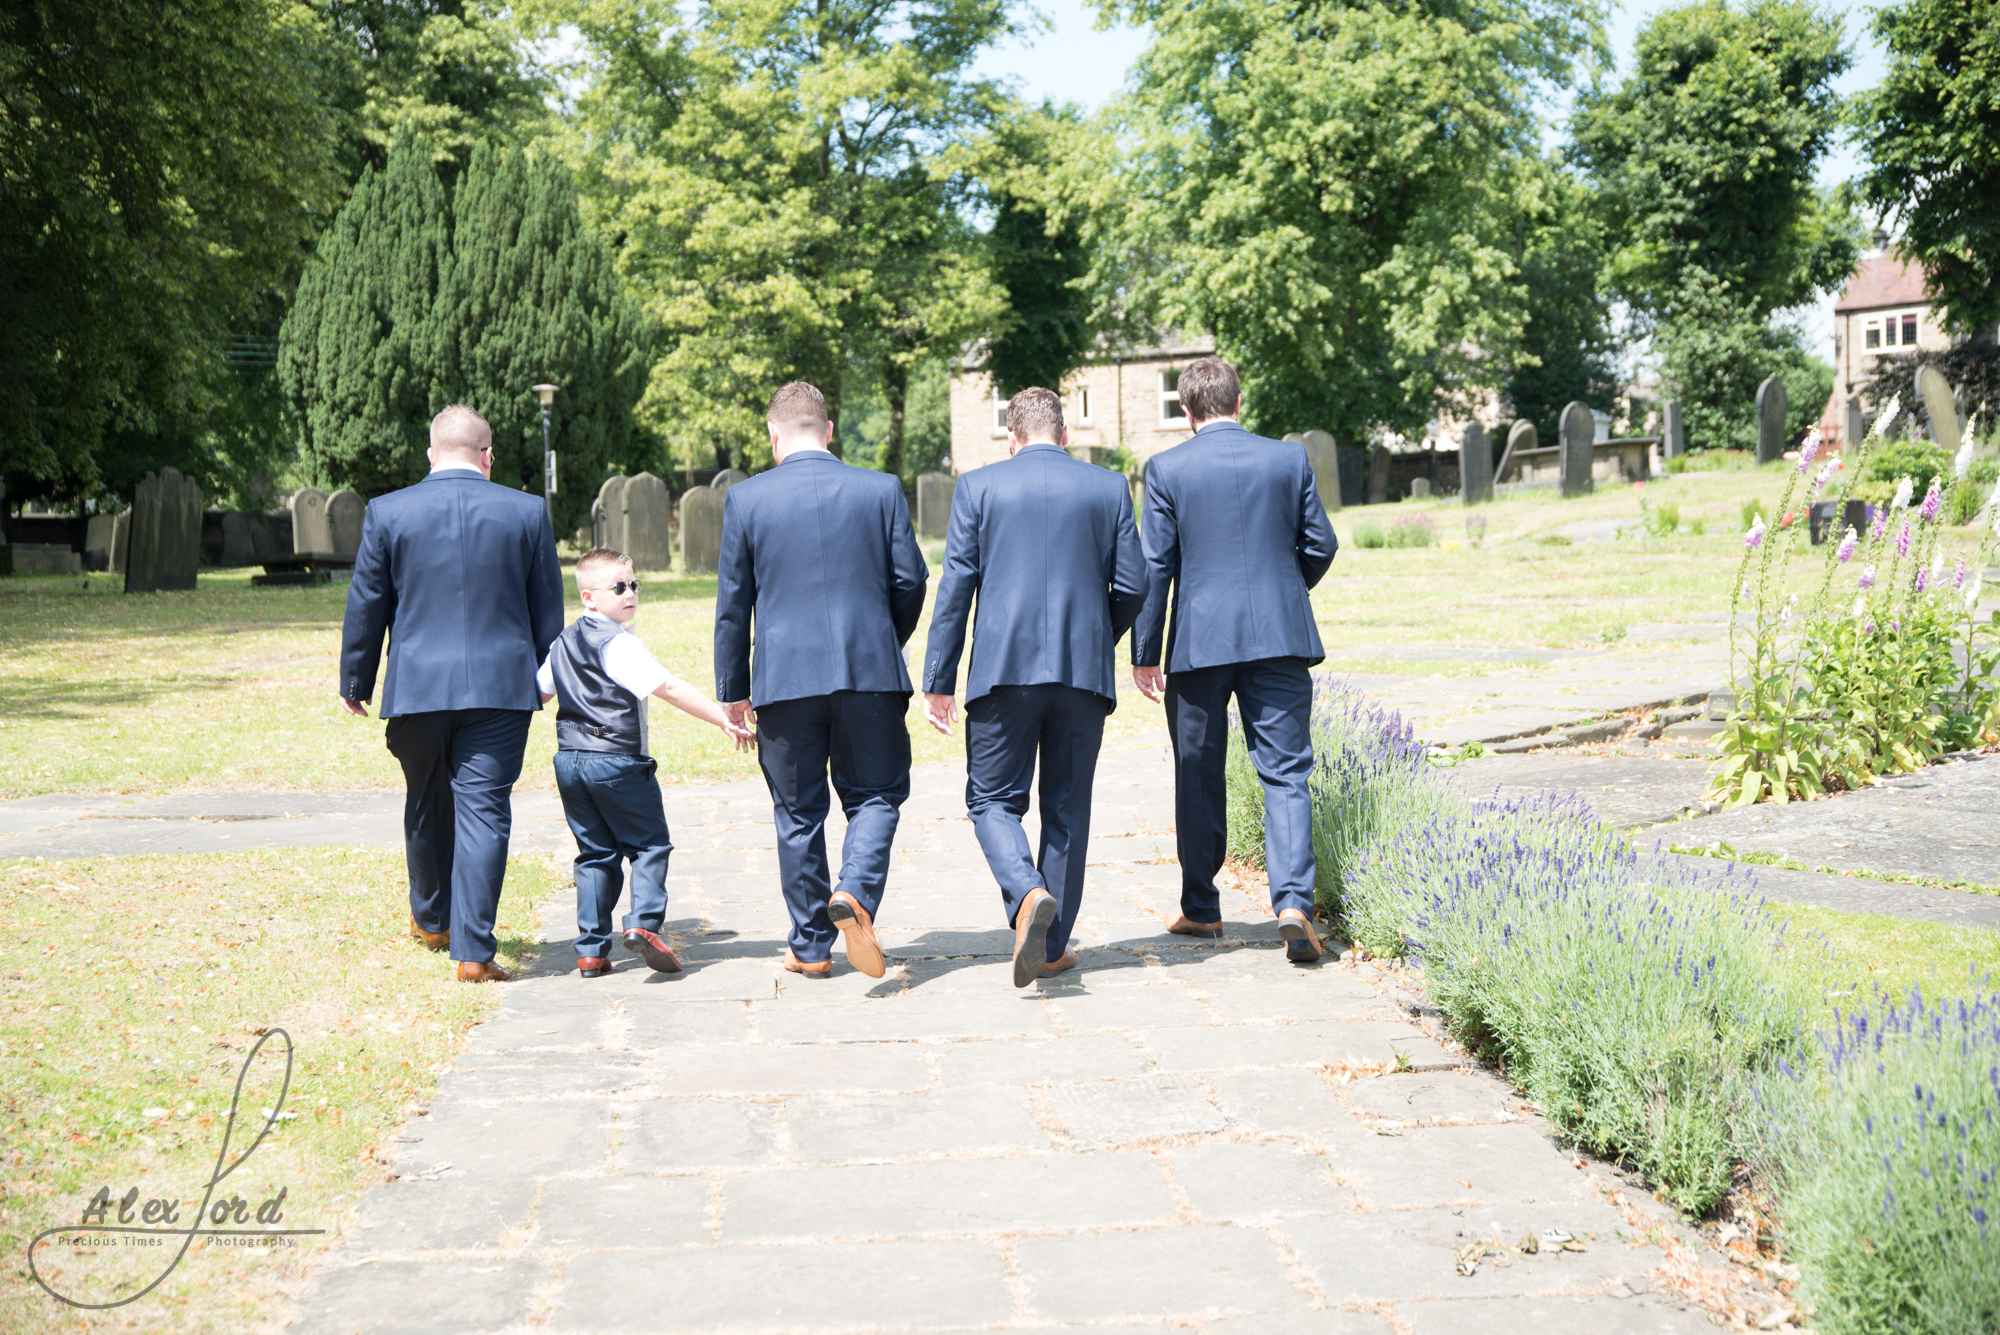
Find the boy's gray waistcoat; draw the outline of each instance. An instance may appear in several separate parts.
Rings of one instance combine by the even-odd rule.
[[[619,624],[596,616],[583,616],[566,629],[551,645],[549,663],[559,703],[556,722],[559,749],[644,755],[645,705],[610,677],[604,667],[605,649],[624,629]]]

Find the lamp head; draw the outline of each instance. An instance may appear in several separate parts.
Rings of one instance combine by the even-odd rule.
[[[543,383],[532,386],[538,396],[541,406],[545,409],[551,406],[554,397],[560,387],[556,385]]]

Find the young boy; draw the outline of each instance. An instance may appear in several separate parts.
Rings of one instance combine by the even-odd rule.
[[[574,943],[581,977],[593,979],[610,971],[611,922],[623,885],[621,858],[632,861],[632,897],[623,932],[624,944],[658,972],[678,972],[682,965],[660,934],[667,901],[665,883],[671,846],[656,769],[647,749],[647,700],[654,695],[723,730],[742,748],[755,734],[731,724],[720,706],[663,668],[628,627],[637,613],[638,583],[627,555],[600,547],[578,560],[575,577],[585,612],[554,641],[537,677],[543,701],[559,697],[555,773],[567,820],[580,849],[574,865],[579,933]]]

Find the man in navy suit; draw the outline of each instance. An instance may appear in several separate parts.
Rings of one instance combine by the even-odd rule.
[[[366,717],[386,631],[390,644],[382,707],[387,745],[406,773],[405,840],[410,883],[411,933],[433,949],[449,948],[461,982],[505,981],[510,975],[494,966],[494,929],[511,827],[511,789],[519,774],[530,720],[541,704],[534,674],[563,625],[562,577],[542,499],[491,482],[491,428],[473,409],[453,405],[437,415],[430,426],[430,474],[419,484],[375,499],[367,508],[345,613],[339,696],[347,712]]]
[[[1080,908],[1087,852],[1093,779],[1106,716],[1115,708],[1115,644],[1131,626],[1145,598],[1146,576],[1124,477],[1070,457],[1060,398],[1046,388],[1015,393],[1006,409],[1010,460],[965,474],[954,491],[942,579],[928,640],[924,678],[927,717],[940,732],[950,733],[959,660],[974,600],[972,661],[966,688],[967,807],[1016,935],[1012,979],[1016,987],[1076,965],[1068,946]],[[1032,858],[1022,825],[1040,756],[1040,850]]]
[[[1229,703],[1233,696],[1265,798],[1266,858],[1272,904],[1291,960],[1310,963],[1322,954],[1314,922],[1315,871],[1309,778],[1312,767],[1309,667],[1325,658],[1308,596],[1335,558],[1336,543],[1302,445],[1256,437],[1237,423],[1242,398],[1235,369],[1219,358],[1203,358],[1181,371],[1179,401],[1195,435],[1148,461],[1142,537],[1152,583],[1134,630],[1134,682],[1152,700],[1163,696],[1176,757],[1176,838],[1183,877],[1181,913],[1169,931],[1212,938],[1221,935],[1220,897],[1214,879],[1225,858],[1225,761]],[[1162,684],[1162,632],[1171,596],[1172,622],[1165,639],[1166,675]]]
[[[850,964],[876,978],[886,969],[874,930],[901,805],[909,797],[911,753],[905,716],[912,687],[902,650],[921,616],[928,576],[897,477],[847,465],[828,451],[833,429],[820,391],[801,381],[782,386],[769,402],[768,425],[776,467],[731,487],[725,499],[715,629],[716,694],[735,725],[755,724],[762,770],[773,799],[781,881],[792,923],[784,966],[810,976],[829,976],[835,930],[843,935]],[[825,844],[829,770],[848,822],[837,889],[829,876]]]

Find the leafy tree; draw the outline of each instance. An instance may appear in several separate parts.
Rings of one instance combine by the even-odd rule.
[[[1601,46],[1600,7],[1501,0],[1485,4],[1262,0],[1104,0],[1103,10],[1152,27],[1153,39],[1135,69],[1133,91],[1113,107],[1095,153],[1073,155],[1067,174],[1097,250],[1092,274],[1105,327],[1212,330],[1222,351],[1243,365],[1250,418],[1269,431],[1322,427],[1355,442],[1379,424],[1412,434],[1462,388],[1496,382],[1517,344],[1525,304],[1516,273],[1514,221],[1537,206],[1535,80],[1568,81],[1575,56]]]
[[[120,486],[106,456],[108,433],[115,433],[120,466],[179,461],[213,491],[228,470],[201,423],[234,392],[222,356],[232,334],[281,297],[337,186],[330,150],[333,124],[321,101],[325,52],[309,13],[278,0],[98,0],[90,4],[12,3],[0,9],[0,371],[10,388],[0,408],[0,465],[11,496],[112,500]]]
[[[1754,450],[1756,443],[1755,395],[1762,381],[1775,373],[1786,383],[1789,418],[1787,428],[1789,444],[1796,444],[1807,428],[1818,422],[1832,389],[1833,370],[1804,349],[1797,326],[1756,316],[1718,281],[1695,269],[1677,298],[1660,313],[1662,333],[1653,342],[1665,382],[1682,403],[1685,440],[1690,451],[1724,448]]]
[[[851,366],[883,382],[888,396],[907,395],[907,373],[938,348],[952,347],[987,327],[1001,302],[964,221],[971,174],[950,159],[951,145],[1002,114],[1003,94],[966,72],[980,50],[1009,29],[1003,0],[830,0],[815,4],[716,0],[688,27],[671,0],[576,0],[551,4],[549,16],[573,23],[584,39],[587,81],[565,144],[595,225],[612,243],[662,349],[640,410],[642,420],[673,441],[677,453],[726,452],[745,464],[768,459],[762,413],[772,388],[795,377],[818,384],[839,421]],[[896,468],[904,426],[892,421],[879,464]]]
[[[1873,30],[1890,55],[1884,82],[1854,98],[1848,120],[1871,167],[1860,181],[1862,196],[1878,208],[1899,213],[1903,224],[1902,248],[1925,271],[1930,289],[1955,327],[1991,342],[2000,319],[2000,194],[2000,110],[1996,110],[1995,89],[2000,87],[2000,15],[1991,0],[1907,0],[1875,11]]]
[[[1523,221],[1524,238],[1520,268],[1526,317],[1522,327],[1516,362],[1507,378],[1506,391],[1516,417],[1535,423],[1542,439],[1552,440],[1564,407],[1575,400],[1608,412],[1614,410],[1618,385],[1609,302],[1600,282],[1607,248],[1602,224],[1593,213],[1585,184],[1564,172],[1551,173],[1547,213]]]
[[[990,146],[988,167],[982,172],[994,220],[986,236],[996,280],[1005,293],[1006,309],[989,333],[985,364],[1003,397],[1032,385],[1060,391],[1063,381],[1085,363],[1094,337],[1085,282],[1092,266],[1080,218],[1061,207],[1056,165],[1066,131],[1071,138],[1079,125],[1073,113],[1046,105],[1002,127]]]
[[[642,445],[631,433],[631,411],[644,379],[638,315],[617,284],[608,250],[584,230],[571,179],[559,164],[490,145],[475,150],[455,194],[447,194],[427,144],[408,135],[397,142],[382,173],[368,168],[323,241],[283,327],[278,374],[312,462],[330,480],[372,496],[415,482],[425,474],[428,420],[450,402],[476,407],[494,427],[494,478],[538,493],[542,488],[539,404],[531,386],[546,381],[563,387],[552,413],[552,437],[561,465],[556,522],[559,533],[578,525],[608,464],[625,463]]]

